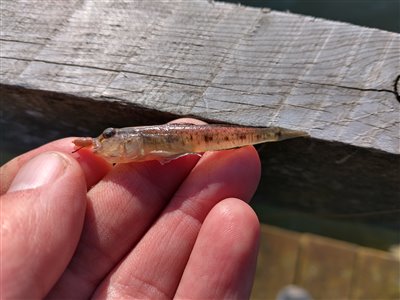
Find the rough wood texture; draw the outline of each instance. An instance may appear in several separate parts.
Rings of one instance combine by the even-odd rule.
[[[397,176],[400,172],[399,107],[400,35],[393,33],[285,13],[198,0],[188,1],[11,1],[2,1],[1,66],[1,125],[11,129],[3,133],[5,148],[30,147],[62,135],[97,133],[106,126],[121,126],[161,122],[179,115],[190,115],[215,122],[225,122],[256,126],[277,126],[308,131],[313,139],[309,141],[284,143],[284,152],[290,157],[303,156],[298,165],[289,165],[285,157],[269,156],[279,167],[267,176],[278,178],[289,174],[284,191],[272,188],[267,196],[275,199],[283,191],[287,199],[297,199],[298,205],[313,196],[316,201],[328,202],[340,200],[350,193],[353,203],[364,203],[370,212],[384,193],[384,205],[378,209],[398,209],[399,185]],[[319,168],[325,161],[312,162],[317,157],[329,159],[333,169]],[[268,146],[267,150],[282,146]],[[378,175],[382,178],[375,182]]]
[[[298,263],[300,248],[300,241],[301,235],[297,233],[264,225],[261,228],[261,235],[259,251],[257,261],[257,265],[256,274],[251,297],[253,299],[276,299],[277,294],[284,286],[292,284],[295,282],[296,270]]]
[[[275,299],[279,291],[288,285],[294,284],[306,289],[314,299],[349,299],[353,300],[370,299],[399,299],[400,295],[400,259],[391,253],[364,247],[315,235],[299,233],[270,226],[262,225],[261,230],[261,242],[257,265],[256,277],[253,288],[251,299]]]
[[[354,263],[356,256],[356,246],[312,235],[304,234],[302,237],[300,254],[297,273],[296,284],[305,288],[317,299],[348,299],[352,286]]]

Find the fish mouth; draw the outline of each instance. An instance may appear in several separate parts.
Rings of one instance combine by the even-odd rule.
[[[78,138],[73,140],[72,143],[76,146],[81,148],[86,147],[92,146],[93,144],[93,138],[87,137],[83,138]]]
[[[95,138],[92,138],[93,153],[94,152],[98,152],[101,148],[101,141],[100,143],[99,139]]]

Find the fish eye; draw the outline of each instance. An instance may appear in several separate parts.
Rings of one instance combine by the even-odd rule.
[[[110,138],[116,134],[116,132],[115,128],[108,128],[104,130],[102,134],[102,137],[106,139],[109,138]]]

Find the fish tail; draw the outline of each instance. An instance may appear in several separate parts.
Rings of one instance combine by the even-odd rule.
[[[293,138],[304,137],[309,137],[309,135],[307,132],[295,130],[281,129],[280,130],[279,141]]]

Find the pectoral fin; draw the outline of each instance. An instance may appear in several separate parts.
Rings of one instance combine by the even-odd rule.
[[[152,155],[154,155],[154,159],[158,160],[162,165],[166,164],[174,160],[187,155],[197,155],[201,157],[201,154],[199,153],[191,153],[175,154],[177,153],[171,154],[170,152],[160,151],[154,151],[153,150]]]

